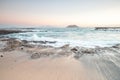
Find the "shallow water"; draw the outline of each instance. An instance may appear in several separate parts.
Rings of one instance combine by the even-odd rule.
[[[96,30],[93,28],[40,28],[24,29],[23,28],[19,30],[27,31],[29,32],[22,33],[18,33],[6,35],[5,36],[12,38],[17,38],[22,40],[35,41],[56,41],[56,43],[47,43],[42,45],[50,45],[55,47],[59,47],[64,45],[66,44],[70,44],[70,46],[79,46],[90,47],[101,46],[103,47],[108,46],[112,46],[112,45],[120,43],[120,30],[110,30],[106,31],[102,30]]]
[[[104,80],[120,80],[120,75],[119,77],[120,73],[120,51],[116,49],[113,49],[117,52],[109,51],[108,51],[101,53],[93,55],[85,55],[80,58],[80,60],[87,68],[97,70],[95,71],[99,73],[99,76],[97,77],[101,78],[100,75],[104,77]],[[90,72],[87,73],[92,74]]]

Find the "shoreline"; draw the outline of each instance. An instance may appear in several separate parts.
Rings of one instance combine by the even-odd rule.
[[[97,80],[119,80],[120,64],[119,65],[120,59],[120,44],[117,44],[113,46],[109,47],[100,47],[98,46],[94,48],[78,47],[70,47],[69,44],[67,44],[61,47],[56,47],[41,45],[36,45],[30,44],[30,42],[25,40],[21,40],[10,38],[1,38],[0,41],[0,79],[3,80],[28,80],[34,80],[32,79],[39,80],[84,80],[90,80],[88,79]],[[112,75],[114,76],[109,76]]]
[[[93,48],[91,47],[92,48],[86,47],[80,47],[78,46],[74,47],[70,47],[70,45],[68,44],[66,44],[60,47],[53,47],[53,46],[38,44],[40,45],[33,44],[32,45],[30,40],[30,42],[25,40],[20,40],[12,38],[1,38],[0,41],[1,44],[0,49],[1,52],[8,51],[13,51],[17,49],[24,50],[24,48],[28,48],[29,50],[29,48],[33,49],[31,48],[35,49],[34,48],[38,49],[52,49],[53,51],[53,53],[52,51],[50,55],[49,52],[46,51],[48,50],[44,50],[48,53],[45,54],[44,51],[42,55],[42,53],[39,54],[39,50],[37,51],[35,55],[38,55],[38,56],[41,55],[47,56],[55,54],[55,51],[58,51],[56,50],[61,51],[57,54],[65,53],[67,53],[63,55],[69,55],[70,52],[70,54],[74,54],[78,57],[79,55],[79,57],[85,54],[90,54],[92,55],[97,54],[101,54],[105,52],[106,51],[110,51],[117,52],[113,49],[115,49],[119,50],[120,48],[120,44],[116,44],[112,46],[108,47],[103,47],[97,46]],[[47,43],[41,42],[39,42],[45,44]]]
[[[85,36],[86,39],[84,39],[84,34],[83,36],[84,29],[82,33],[77,32],[73,34],[72,35],[69,31],[69,28],[67,32],[69,33],[63,32],[65,33],[61,34],[62,31],[64,31],[64,29],[59,30],[61,31],[56,30],[55,31],[56,34],[55,35],[53,30],[53,33],[51,29],[49,33],[49,28],[48,31],[45,29],[36,30],[36,29],[32,31],[33,30],[25,30],[22,28],[23,29],[20,29],[16,30],[18,29],[12,30],[13,29],[9,30],[5,30],[5,29],[0,30],[0,38],[3,39],[1,38],[6,38],[25,40],[31,42],[32,45],[32,43],[35,44],[39,44],[52,46],[56,47],[60,47],[65,45],[68,44],[71,46],[69,47],[77,47],[75,46],[84,47],[94,47],[98,46],[101,47],[105,47],[114,46],[114,44],[118,44],[116,43],[120,44],[119,42],[119,33],[115,33],[117,34],[115,35],[110,34],[110,36],[108,35],[108,36],[105,35],[106,38],[103,37],[105,36],[102,36],[102,34],[102,33],[97,30],[91,29],[93,30],[89,30],[91,31],[90,34],[88,33],[85,34],[86,38]],[[97,38],[97,37],[97,33],[99,37],[100,37],[102,38]],[[103,35],[106,34],[106,31],[105,33],[104,32]],[[61,36],[66,36],[64,37],[59,37]],[[44,36],[45,35],[47,35],[48,33],[48,36]],[[73,27],[73,31],[74,33],[74,29]],[[41,34],[45,34],[43,36]],[[112,37],[114,38],[110,37],[111,36],[114,36]],[[59,32],[57,33],[56,33],[57,31]],[[102,30],[105,31],[107,30]],[[107,34],[108,33],[110,32],[107,32]],[[96,35],[94,35],[95,33]],[[116,37],[117,35],[118,37]],[[101,40],[102,39],[104,40]]]

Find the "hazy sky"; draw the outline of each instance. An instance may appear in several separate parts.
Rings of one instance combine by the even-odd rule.
[[[48,25],[61,26],[65,26],[69,24],[75,24],[81,26],[120,26],[120,0],[0,0],[0,23],[3,24],[13,24],[30,25]]]

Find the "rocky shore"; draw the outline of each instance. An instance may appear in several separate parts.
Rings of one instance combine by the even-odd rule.
[[[120,27],[95,27],[95,30],[112,30],[110,31],[116,30],[120,30]]]
[[[79,47],[78,46],[74,47],[70,47],[69,44],[59,47],[56,47],[44,45],[42,45],[46,43],[42,42],[41,41],[39,45],[33,44],[32,45],[30,40],[30,42],[25,40],[20,40],[12,38],[0,38],[0,76],[0,80],[17,80],[15,79],[21,80],[35,80],[33,79],[40,80],[58,80],[56,79],[65,80],[90,80],[88,79],[95,80],[119,80],[120,78],[119,76],[120,72],[120,44],[115,44],[114,46],[108,47],[102,47],[96,46],[95,48]]]
[[[15,33],[19,33],[23,31],[18,30],[0,30],[0,35],[10,34]]]
[[[109,52],[118,53],[118,50],[120,50],[120,44],[117,44],[113,46],[109,47],[102,47],[96,46],[95,48],[79,47],[78,46],[74,47],[70,47],[69,44],[67,44],[63,46],[59,47],[54,47],[45,45],[41,45],[44,44],[46,43],[44,42],[40,42],[41,43],[40,45],[30,44],[30,42],[25,40],[12,39],[11,37],[11,39],[7,38],[2,38],[4,39],[0,39],[0,52],[12,51],[20,49],[18,50],[20,50],[29,52],[27,53],[30,54],[31,59],[34,59],[42,57],[55,56],[68,56],[73,55],[74,58],[77,59],[81,58],[83,55],[98,55],[106,53],[104,52]],[[2,57],[5,55],[1,55]]]

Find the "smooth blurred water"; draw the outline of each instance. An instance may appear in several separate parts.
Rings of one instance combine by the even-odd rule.
[[[70,46],[82,46],[87,47],[104,46],[112,46],[112,45],[120,43],[120,30],[114,31],[113,29],[112,31],[96,30],[93,28],[39,28],[23,29],[23,28],[19,30],[28,31],[28,32],[21,33],[17,33],[6,35],[5,36],[12,38],[17,38],[22,40],[35,41],[56,41],[56,43],[48,43],[44,45],[49,45],[57,47],[62,46],[66,44],[70,44]]]

